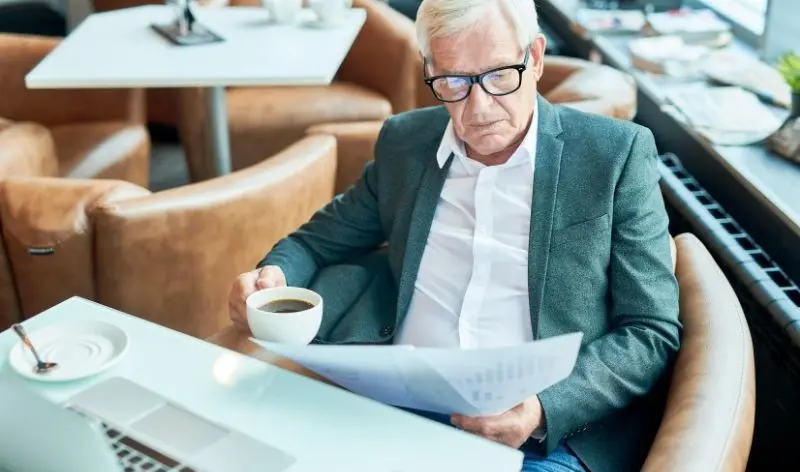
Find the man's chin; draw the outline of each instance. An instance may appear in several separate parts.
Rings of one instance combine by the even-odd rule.
[[[469,146],[471,149],[481,155],[486,156],[501,152],[507,148],[508,144],[505,140],[501,139],[500,136],[494,135],[490,135],[488,136],[481,136],[479,140],[474,140],[475,145],[471,144]]]

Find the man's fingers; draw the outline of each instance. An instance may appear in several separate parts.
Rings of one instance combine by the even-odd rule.
[[[498,430],[497,420],[493,417],[472,417],[460,415],[453,415],[451,421],[456,427],[488,438],[495,435]]]
[[[267,288],[281,287],[286,285],[285,277],[283,273],[279,268],[272,266],[268,266],[263,268],[259,271],[257,279],[254,286],[259,290]]]

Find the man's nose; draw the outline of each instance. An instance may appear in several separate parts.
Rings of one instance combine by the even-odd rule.
[[[472,85],[472,88],[466,100],[467,102],[467,107],[472,110],[483,110],[491,106],[494,102],[494,96],[486,92],[481,86],[481,85],[477,83]]]

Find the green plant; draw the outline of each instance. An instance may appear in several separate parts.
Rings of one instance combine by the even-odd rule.
[[[778,69],[784,79],[795,93],[800,93],[800,55],[791,51],[780,58],[778,65]]]

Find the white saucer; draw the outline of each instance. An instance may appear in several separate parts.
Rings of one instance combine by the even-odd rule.
[[[127,335],[120,327],[101,321],[83,321],[50,325],[28,333],[31,341],[44,362],[56,362],[59,366],[45,374],[37,374],[34,370],[36,362],[30,351],[20,341],[10,351],[9,362],[12,367],[23,376],[40,381],[64,381],[75,380],[95,375],[111,367],[126,351],[129,344]]]

